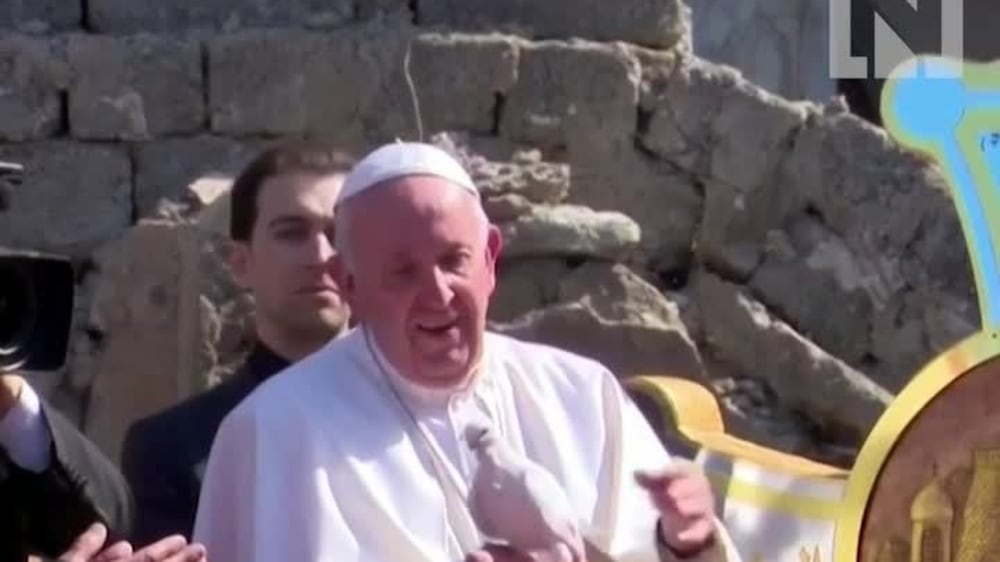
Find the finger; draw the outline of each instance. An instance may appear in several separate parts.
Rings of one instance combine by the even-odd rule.
[[[125,541],[120,541],[106,548],[90,562],[114,562],[125,561],[132,555],[133,551],[132,545]]]
[[[131,561],[138,562],[162,562],[166,560],[171,556],[180,552],[187,544],[186,539],[180,535],[173,535],[160,540],[136,552]]]
[[[684,529],[677,534],[677,538],[681,541],[686,543],[695,544],[705,541],[713,535],[715,531],[714,521],[707,519],[700,519]]]
[[[531,555],[503,545],[490,545],[485,548],[491,558],[492,562],[535,562]]]
[[[709,494],[702,493],[680,496],[670,492],[661,494],[651,494],[652,501],[658,510],[662,513],[675,514],[679,516],[698,516],[715,512],[714,498]]]
[[[671,481],[690,475],[692,472],[697,470],[696,466],[691,463],[684,461],[675,461],[666,467],[656,470],[642,470],[636,471],[634,475],[638,485],[648,488],[664,486]]]
[[[87,562],[98,553],[107,538],[107,529],[103,524],[95,523],[80,535],[76,539],[68,551],[59,558],[59,562]]]
[[[465,562],[493,562],[493,559],[489,552],[485,550],[481,550],[468,554],[465,559]]]
[[[179,552],[165,559],[163,562],[203,562],[206,558],[206,551],[203,545],[197,544],[192,544],[185,547]]]

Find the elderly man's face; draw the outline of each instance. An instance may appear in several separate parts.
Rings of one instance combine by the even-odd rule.
[[[354,202],[349,224],[353,269],[343,283],[352,308],[374,333],[380,347],[402,375],[428,386],[448,385],[465,378],[481,351],[488,302],[495,285],[495,266],[501,243],[499,231],[477,213],[479,203],[471,194],[446,180],[429,176],[409,176],[361,195]]]

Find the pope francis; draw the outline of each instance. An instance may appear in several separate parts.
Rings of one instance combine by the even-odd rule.
[[[545,512],[502,513],[511,502],[489,502],[489,491],[479,494],[479,510],[470,510],[470,488],[479,461],[464,436],[474,427],[486,427],[507,452],[543,469],[550,487],[556,482],[587,548],[574,550],[573,561],[739,561],[726,531],[714,515],[711,488],[702,473],[673,461],[611,373],[599,363],[568,352],[486,332],[486,314],[502,242],[498,229],[489,223],[474,182],[458,162],[439,149],[420,143],[393,143],[368,154],[348,176],[337,202],[334,236],[340,285],[359,324],[351,331],[262,385],[228,416],[219,429],[206,470],[194,535],[215,562],[439,562],[529,560],[528,556],[485,535],[472,511],[489,512],[494,521]]]

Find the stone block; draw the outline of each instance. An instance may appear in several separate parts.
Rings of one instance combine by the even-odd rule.
[[[137,36],[122,38],[87,36],[76,36],[69,40],[69,62],[75,74],[69,97],[70,128],[75,137],[91,139],[143,139],[165,134],[190,132],[202,128],[205,118],[201,56],[201,48],[196,42],[163,37]]]
[[[642,234],[640,244],[649,271],[665,271],[688,268],[692,244],[703,210],[703,199],[691,177],[636,149],[632,140],[621,140],[608,148],[571,144],[569,159],[572,172],[572,183],[566,203],[582,205],[595,209],[622,212],[641,225]]]
[[[53,41],[11,35],[0,38],[0,73],[4,78],[4,86],[0,96],[0,138],[12,141],[21,141],[51,136],[62,127],[62,100],[60,90],[67,86],[69,75],[63,55]]]
[[[159,0],[88,0],[88,21],[94,30],[103,33],[169,32],[195,30],[232,31],[243,29],[273,27],[292,27],[325,28],[343,25],[352,19],[354,10],[352,0],[309,0],[258,2],[248,2],[244,0],[171,0],[167,2]]]
[[[647,72],[648,81],[644,83],[643,109],[650,115],[640,134],[640,143],[654,154],[684,169],[703,175],[709,175],[710,150],[717,141],[712,135],[714,121],[723,110],[726,94],[745,82],[736,70],[726,66],[716,65],[695,57],[687,56],[675,63],[666,77],[655,73]]]
[[[32,34],[41,34],[78,28],[82,22],[82,2],[66,0],[0,0],[0,29]]]
[[[410,9],[411,0],[356,0],[355,5],[356,10],[355,14],[357,18],[364,20],[379,17],[384,17],[388,14],[405,14],[406,19],[412,19],[413,15]]]
[[[517,337],[563,348],[598,360],[620,378],[642,373],[667,373],[704,382],[705,371],[698,350],[681,321],[677,306],[624,265],[607,262],[590,262],[563,276],[558,288],[558,302],[532,311],[507,323],[494,323],[492,327],[498,331]]]
[[[503,251],[505,257],[530,257],[583,256],[616,260],[637,249],[641,233],[639,226],[628,216],[612,211],[595,211],[585,207],[573,205],[557,205],[553,206],[536,206],[531,213],[520,216],[512,222],[501,223],[500,228],[506,244]]]
[[[508,259],[502,252],[498,272],[498,281],[490,301],[489,314],[490,321],[503,322],[511,321],[535,310],[558,302],[560,282],[572,271],[565,258],[518,258]]]
[[[211,337],[202,314],[200,282],[202,253],[201,234],[196,227],[159,221],[142,222],[101,251],[97,261],[101,274],[94,290],[90,319],[91,329],[102,334],[100,347],[91,351],[88,368],[92,370],[91,402],[85,425],[86,432],[110,458],[117,459],[125,430],[137,418],[154,413],[205,387],[205,373],[212,368]]]
[[[362,118],[369,109],[386,112],[388,107],[375,105],[380,94],[388,58],[396,59],[392,35],[356,28],[325,34],[311,34],[287,31],[248,32],[211,40],[208,45],[211,129],[219,133],[240,135],[257,134],[280,135],[302,133],[321,134],[334,139],[353,139],[365,136],[365,124]]]
[[[495,114],[499,96],[505,94],[516,80],[517,66],[517,49],[512,39],[496,35],[423,34],[417,37],[412,45],[410,69],[420,106],[424,130],[458,130],[489,133],[495,129]]]
[[[212,136],[201,136],[192,138],[163,139],[138,145],[135,150],[135,198],[136,210],[140,218],[150,216],[156,209],[159,202],[164,199],[176,201],[183,197],[191,185],[199,179],[207,177],[224,177],[233,178],[264,146],[264,142],[243,142]]]
[[[572,138],[581,143],[619,139],[630,135],[635,131],[638,96],[641,73],[638,61],[621,45],[603,45],[579,41],[569,43],[545,42],[521,48],[517,83],[506,97],[500,128],[501,135],[516,141],[538,144],[543,147],[564,147]]]
[[[786,319],[823,349],[849,364],[858,365],[870,350],[870,337],[874,313],[872,300],[865,291],[865,276],[870,275],[839,239],[824,232],[821,240],[807,246],[799,241],[800,249],[786,254],[773,248],[779,244],[772,242],[760,265],[749,280],[749,284],[761,301],[782,318]]]
[[[623,0],[612,2],[604,0],[504,0],[421,0],[418,5],[417,20],[420,25],[438,25],[471,30],[502,29],[535,38],[561,38],[584,37],[601,41],[621,41],[663,48],[672,47],[686,35],[689,26],[686,8],[680,0]]]
[[[747,79],[767,90],[788,99],[807,99],[822,103],[837,93],[835,80],[830,77],[829,53],[830,7],[829,0],[782,0],[752,1],[741,4],[739,9],[733,9],[733,4],[724,0],[701,0],[689,3],[692,11],[692,35],[694,51],[706,59],[738,68]]]
[[[132,209],[131,165],[127,152],[119,148],[62,141],[51,141],[3,146],[3,159],[22,163],[25,167],[25,176],[22,185],[13,191],[9,208],[0,222],[0,244],[48,251],[63,252],[79,257],[86,256],[99,244],[120,234],[131,223]]]
[[[777,318],[739,286],[725,281],[707,272],[702,272],[694,280],[695,293],[702,316],[706,344],[715,355],[747,375],[766,381],[784,405],[805,415],[822,429],[843,432],[859,445],[891,401],[891,394],[867,377],[828,353]]]

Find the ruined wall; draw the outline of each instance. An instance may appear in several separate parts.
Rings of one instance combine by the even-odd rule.
[[[726,0],[699,0],[692,3],[693,54],[711,61],[732,66],[740,70],[747,79],[769,91],[792,100],[804,99],[823,103],[837,92],[836,81],[829,76],[829,22],[830,0],[744,0],[736,3]]]
[[[224,377],[246,348],[250,300],[234,288],[219,260],[225,219],[224,181],[258,149],[283,136],[317,136],[357,149],[420,132],[464,158],[488,194],[489,212],[509,239],[492,317],[497,329],[597,356],[620,374],[668,373],[695,379],[716,389],[734,431],[765,444],[843,464],[891,397],[925,360],[975,327],[976,311],[962,233],[937,171],[893,146],[884,133],[847,114],[842,104],[791,103],[746,80],[734,70],[691,55],[689,11],[675,0],[504,0],[318,0],[268,3],[231,0],[0,1],[2,89],[0,101],[0,157],[25,162],[28,177],[0,222],[0,244],[70,253],[79,263],[79,312],[74,348],[65,372],[39,384],[113,456],[130,419],[161,408]],[[418,121],[404,71],[406,60],[420,102]]]

